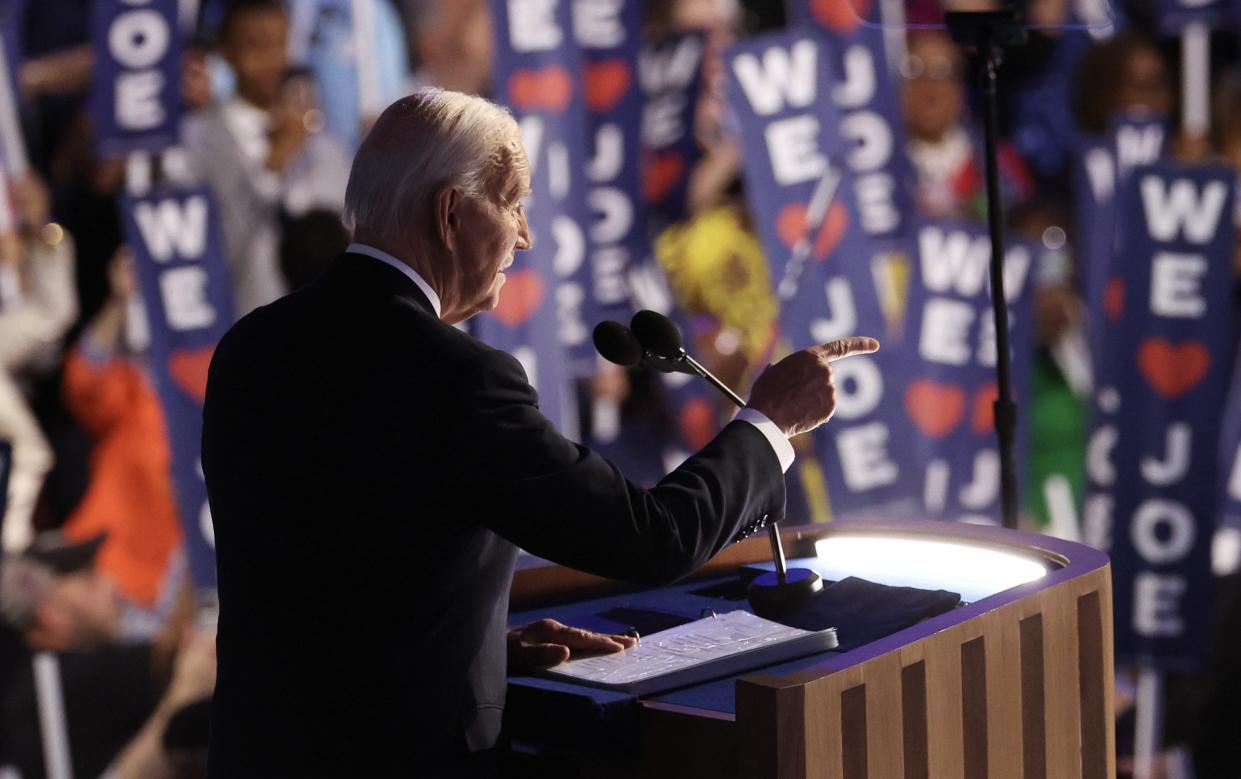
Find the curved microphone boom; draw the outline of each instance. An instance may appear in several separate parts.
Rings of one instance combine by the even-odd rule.
[[[646,360],[660,369],[695,374],[706,380],[741,409],[746,405],[745,400],[717,378],[683,348],[680,331],[672,321],[663,315],[651,310],[642,310],[635,314],[631,322],[631,331],[642,347]],[[661,362],[674,367],[667,369],[658,367]]]

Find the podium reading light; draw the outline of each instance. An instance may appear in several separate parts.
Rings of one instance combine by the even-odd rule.
[[[843,533],[816,541],[815,550],[825,576],[854,576],[886,585],[949,590],[959,593],[965,602],[974,602],[1019,585],[1042,578],[1048,571],[1048,565],[1035,557],[968,543],[896,535]]]

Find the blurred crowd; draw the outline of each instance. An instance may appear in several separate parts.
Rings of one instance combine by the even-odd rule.
[[[44,777],[46,736],[40,729],[41,661],[58,663],[74,776],[135,777],[203,776],[208,699],[214,679],[213,644],[187,585],[165,423],[144,359],[149,335],[116,208],[127,182],[142,174],[124,160],[97,157],[84,101],[92,80],[88,0],[38,0],[27,5],[22,34],[24,58],[15,77],[30,171],[6,183],[15,223],[0,238],[0,437],[14,447],[0,569],[0,776]],[[348,0],[240,0],[202,4],[198,31],[184,53],[182,154],[164,159],[164,174],[207,185],[215,195],[238,317],[313,279],[349,242],[340,214],[351,157],[372,118],[358,110]],[[1069,164],[1077,137],[1104,134],[1117,116],[1134,114],[1178,122],[1177,46],[1154,36],[1149,6],[1125,7],[1126,25],[1106,37],[1036,31],[1003,67],[1001,177],[1011,229],[1060,253],[1064,267],[1037,292],[1038,358],[1030,463],[1033,484],[1059,473],[1081,497],[1086,414],[1055,349],[1084,326],[1083,304],[1074,284]],[[740,150],[724,111],[721,54],[732,41],[785,23],[776,0],[649,0],[649,35],[705,29],[709,46],[695,133],[703,155],[690,175],[687,216],[650,237],[679,303],[692,321],[697,354],[729,384],[745,387],[768,357],[779,308],[745,202]],[[898,79],[917,209],[928,216],[982,220],[985,216],[983,163],[971,62],[943,31],[921,30],[904,36]],[[491,30],[486,0],[378,0],[372,21],[383,104],[425,84],[489,95],[492,60]],[[1200,776],[1238,776],[1241,760],[1232,744],[1188,723],[1234,717],[1241,690],[1239,673],[1215,662],[1207,684],[1197,683],[1173,702],[1189,714],[1169,735],[1193,746]],[[1215,89],[1211,132],[1176,136],[1175,153],[1184,161],[1223,160],[1241,169],[1241,72],[1230,32],[1216,36],[1212,66]],[[589,385],[591,394],[623,404],[627,419],[660,414],[649,387],[617,370],[603,370]],[[1219,653],[1238,640],[1235,573],[1221,571]],[[1033,19],[1064,20],[1065,0],[1034,0],[1027,11]],[[1048,521],[1040,491],[1027,498],[1026,521],[1037,526]]]

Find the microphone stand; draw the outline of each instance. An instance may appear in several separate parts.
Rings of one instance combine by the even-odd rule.
[[[766,527],[776,569],[774,577],[763,573],[750,584],[749,595],[751,602],[759,616],[776,617],[822,589],[822,579],[815,571],[800,568],[789,570],[778,527],[779,518],[768,523]],[[677,347],[677,352],[670,356],[662,356],[646,350],[647,361],[665,361],[669,363],[684,363],[724,395],[740,409],[747,405],[744,400],[681,347]]]
[[[699,376],[704,379],[723,394],[738,407],[742,408],[746,405],[745,400],[715,376],[682,348],[680,354],[675,359],[682,360]]]
[[[953,40],[963,46],[975,46],[984,60],[981,76],[984,105],[986,197],[991,250],[990,281],[996,344],[997,397],[993,405],[993,417],[998,440],[1000,467],[1002,519],[1005,528],[1016,529],[1018,516],[1018,494],[1014,451],[1015,447],[1017,408],[1012,394],[1007,301],[1004,289],[1004,220],[998,169],[998,106],[997,73],[1005,48],[1025,43],[1026,31],[1016,10],[1008,8],[1003,10],[946,12],[945,20]]]

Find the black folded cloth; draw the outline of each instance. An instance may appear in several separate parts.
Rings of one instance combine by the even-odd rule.
[[[782,624],[807,630],[820,630],[836,627],[840,651],[847,651],[911,626],[927,618],[939,615],[958,606],[962,600],[959,594],[943,590],[928,590],[910,587],[885,585],[854,577],[848,577],[828,586],[799,606],[778,618]]]

